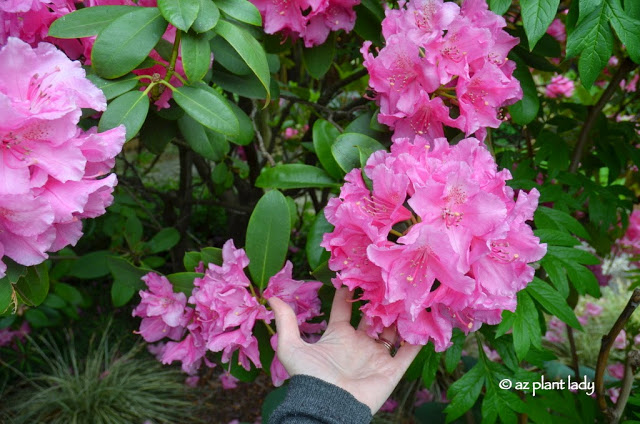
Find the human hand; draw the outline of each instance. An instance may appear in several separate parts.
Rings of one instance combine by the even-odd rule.
[[[327,329],[318,342],[312,344],[304,342],[301,338],[295,314],[289,305],[274,296],[269,299],[269,303],[275,314],[278,337],[277,357],[291,376],[301,374],[316,377],[344,389],[370,408],[374,415],[388,398],[409,366],[420,350],[421,346],[404,344],[393,358],[385,346],[368,336],[362,320],[357,330],[350,325],[351,311],[351,293],[344,287],[337,290],[334,299]],[[383,334],[384,338],[393,342],[395,338],[394,330],[387,329]]]

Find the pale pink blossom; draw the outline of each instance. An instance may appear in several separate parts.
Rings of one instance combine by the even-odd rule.
[[[616,337],[614,341],[613,346],[614,348],[622,350],[626,348],[627,345],[626,332],[623,328],[620,332]]]
[[[68,245],[74,245],[82,235],[82,219],[100,216],[113,201],[112,192],[117,180],[114,174],[108,175],[115,163],[115,157],[123,147],[125,130],[123,126],[99,134],[93,129],[86,132],[77,127],[83,107],[100,111],[106,108],[105,95],[87,79],[79,62],[73,62],[51,44],[42,43],[35,49],[17,38],[10,38],[0,52],[0,145],[0,209],[5,211],[0,219],[0,252],[23,265],[34,265],[46,260],[48,251],[57,251]],[[0,278],[4,273],[4,265],[0,265]]]
[[[235,377],[229,373],[227,372],[222,372],[224,373],[220,374],[219,379],[224,390],[229,390],[237,388],[237,384],[240,380]]]
[[[547,86],[546,88],[545,95],[550,98],[566,97],[568,98],[572,96],[574,92],[574,82],[566,77],[562,75],[555,75]]]
[[[564,24],[560,19],[557,18],[552,21],[546,32],[560,42],[563,43],[566,41],[566,30]]]

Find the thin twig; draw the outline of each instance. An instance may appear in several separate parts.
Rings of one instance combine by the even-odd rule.
[[[329,103],[339,89],[349,84],[358,80],[368,74],[368,69],[364,68],[360,70],[353,73],[345,78],[326,88],[323,92],[318,101],[319,105],[325,105]]]
[[[583,153],[588,143],[592,138],[588,137],[597,117],[614,93],[619,87],[620,82],[630,71],[634,69],[637,65],[628,58],[626,58],[616,72],[610,81],[607,87],[595,105],[589,108],[588,114],[580,133],[578,139],[573,155],[569,169],[569,173],[576,173],[583,155]]]
[[[574,370],[576,380],[580,380],[580,376],[579,363],[573,331],[573,328],[567,325],[567,334],[570,346],[572,362],[572,367]]]
[[[256,102],[253,102],[253,105],[250,117],[253,125],[256,137],[258,141],[258,147],[260,151],[272,167],[276,165],[275,161],[271,155],[266,149],[263,137],[261,132],[257,125],[256,120],[256,116],[258,109]]]
[[[635,374],[637,370],[638,355],[638,351],[632,349],[627,356],[625,363],[625,369],[621,387],[619,396],[618,397],[615,408],[611,411],[611,424],[617,424],[620,420],[624,410],[628,401],[635,378]]]
[[[632,294],[628,302],[611,329],[608,334],[602,337],[599,355],[597,361],[595,377],[595,382],[598,405],[601,411],[606,413],[607,409],[607,405],[604,392],[604,373],[606,368],[611,347],[612,347],[616,338],[640,303],[640,288],[636,288]]]

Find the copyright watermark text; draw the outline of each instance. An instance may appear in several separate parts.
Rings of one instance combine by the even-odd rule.
[[[514,381],[510,379],[504,379],[499,382],[499,388],[506,390],[513,389],[522,391],[527,393],[531,392],[534,397],[538,391],[547,390],[563,390],[568,389],[574,391],[582,391],[591,396],[595,390],[595,383],[588,380],[587,376],[584,376],[582,380],[576,380],[569,375],[566,379],[554,380],[546,380],[543,374],[541,380],[532,382],[528,381]]]

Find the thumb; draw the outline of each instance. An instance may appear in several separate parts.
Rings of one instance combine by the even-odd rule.
[[[300,334],[296,316],[292,308],[287,303],[276,297],[272,297],[268,299],[269,304],[275,315],[278,338],[278,351],[281,351],[282,346],[292,346],[301,342]]]

